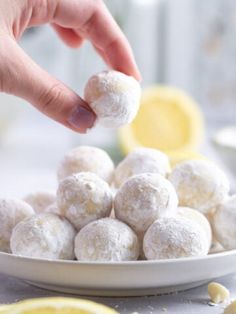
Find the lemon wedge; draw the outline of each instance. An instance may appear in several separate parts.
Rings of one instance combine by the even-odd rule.
[[[118,314],[117,312],[103,305],[90,301],[77,299],[75,298],[69,298],[57,297],[55,298],[45,298],[31,299],[10,305],[0,307],[0,313],[3,314],[69,314],[67,313],[74,314]]]
[[[146,89],[142,93],[140,109],[136,118],[131,124],[126,126],[119,131],[119,139],[122,151],[126,154],[135,148],[141,146],[155,148],[161,150],[169,155],[171,160],[175,162],[175,158],[179,159],[182,158],[187,159],[189,155],[198,156],[197,151],[203,139],[204,129],[203,117],[200,109],[191,97],[181,90],[167,86],[154,86]]]

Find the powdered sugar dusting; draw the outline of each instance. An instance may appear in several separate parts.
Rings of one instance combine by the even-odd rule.
[[[170,166],[168,156],[160,151],[155,149],[150,148],[140,147],[131,152],[126,158],[122,160],[115,170],[114,173],[114,179],[113,181],[116,187],[119,187],[123,183],[130,177],[137,174],[146,173],[158,173],[165,176],[170,172]]]
[[[38,191],[31,193],[24,197],[24,201],[26,202],[32,206],[36,213],[40,213],[44,211],[45,209],[56,201],[56,197],[55,193],[48,191]]]
[[[150,227],[147,231],[144,237],[143,246],[144,252],[147,259],[168,259],[175,258],[196,256],[207,255],[209,246],[206,236],[203,230],[195,223],[188,219],[184,217],[177,216],[175,217],[163,217],[155,221]]]
[[[180,164],[175,167],[169,178],[176,190],[179,198],[179,202],[181,206],[188,206],[199,210],[204,213],[208,213],[211,209],[219,203],[226,198],[229,192],[229,182],[226,176],[223,171],[213,164],[209,162],[202,160],[190,160],[192,161],[187,161]]]
[[[139,108],[139,104],[141,92],[139,83],[132,77],[117,71],[104,71],[91,77],[89,81],[87,82],[84,93],[84,97],[96,114],[98,118],[98,121],[102,126],[110,128],[116,128],[131,122],[136,115]]]
[[[225,249],[236,249],[236,195],[233,195],[227,200],[223,203],[218,206],[217,207],[215,213],[213,214],[212,225],[216,238]]]
[[[183,217],[185,217],[196,223],[203,229],[205,233],[209,244],[209,248],[211,247],[212,241],[212,232],[210,224],[207,218],[200,212],[194,209],[187,207],[178,207],[177,214]]]
[[[6,252],[10,252],[10,239],[12,232],[13,228],[21,221],[27,217],[34,215],[34,211],[32,207],[24,201],[16,199],[0,199],[0,251]]]
[[[85,146],[80,146],[73,149],[66,154],[63,159],[58,169],[58,177],[59,181],[73,174],[80,172],[91,172],[97,174],[101,178],[108,182],[110,181],[113,173],[114,167],[113,162],[107,153],[103,150],[95,147]]]
[[[97,221],[95,221],[87,225],[80,231],[76,237],[75,242],[75,253],[78,260],[87,261],[121,261],[136,260],[139,255],[139,245],[137,237],[130,227],[119,221],[111,218],[104,218]]]
[[[57,205],[60,212],[65,217],[79,230],[88,223],[92,221],[100,218],[109,216],[112,208],[112,204],[113,198],[112,192],[108,184],[96,175],[92,173],[88,172],[80,172],[69,177],[60,182],[57,193]]]
[[[117,218],[131,226],[138,233],[146,231],[149,226],[158,218],[164,216],[170,216],[176,213],[178,202],[176,193],[171,183],[162,176],[158,174],[144,173],[146,174],[140,174],[132,177],[124,183],[118,191],[115,198],[114,204],[115,214]]]
[[[71,224],[66,219],[54,214],[48,213],[42,213],[28,218],[20,222],[13,230],[11,241],[11,249],[14,254],[31,257],[54,259],[74,259],[74,244],[75,230]]]

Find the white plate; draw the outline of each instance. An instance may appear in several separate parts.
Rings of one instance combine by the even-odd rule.
[[[236,250],[229,251],[196,258],[185,258],[169,260],[149,261],[141,261],[116,263],[101,262],[97,263],[89,262],[68,261],[35,259],[22,257],[4,253],[0,253],[0,272],[4,274],[10,275],[29,282],[34,285],[52,290],[73,293],[83,295],[112,296],[131,296],[146,295],[170,292],[192,288],[200,285],[215,278],[223,276],[232,273],[236,271]]]

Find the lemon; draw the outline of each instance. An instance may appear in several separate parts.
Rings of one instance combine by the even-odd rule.
[[[183,91],[179,89],[167,86],[154,86],[146,89],[142,93],[140,109],[136,118],[131,124],[126,126],[119,131],[119,138],[122,151],[126,154],[139,146],[150,147],[158,149],[167,153],[175,163],[175,157],[179,158],[190,155],[195,155],[203,139],[204,129],[203,117],[200,109],[193,99]]]
[[[5,305],[1,304],[0,307],[0,313],[4,313],[2,312],[7,309],[9,306],[10,305]]]
[[[0,307],[0,313],[5,314],[118,314],[117,312],[103,305],[90,301],[73,298],[67,298],[58,297],[54,298],[45,298],[31,299],[10,305],[6,306]]]

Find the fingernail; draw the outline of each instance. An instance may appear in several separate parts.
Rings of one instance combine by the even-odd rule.
[[[86,133],[87,130],[93,127],[94,124],[96,120],[96,116],[94,112],[90,109],[86,107],[80,105],[73,110],[71,115],[68,120],[69,124],[74,128],[76,129],[81,133]]]

